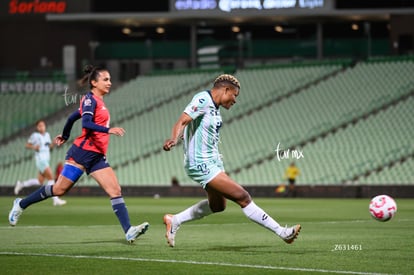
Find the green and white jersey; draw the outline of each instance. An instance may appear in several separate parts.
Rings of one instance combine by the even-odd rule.
[[[194,96],[191,102],[187,106],[184,111],[187,114],[193,119],[186,127],[184,130],[184,141],[183,143],[185,155],[184,163],[186,167],[189,167],[214,160],[220,159],[220,155],[218,150],[219,136],[219,130],[222,125],[222,119],[220,113],[219,107],[214,104],[210,91],[202,91]]]
[[[38,160],[44,160],[49,161],[50,157],[50,148],[51,140],[50,136],[48,132],[44,133],[43,135],[38,132],[35,132],[29,137],[28,142],[29,143],[36,146],[37,144],[39,147],[39,151],[35,151],[35,159]]]

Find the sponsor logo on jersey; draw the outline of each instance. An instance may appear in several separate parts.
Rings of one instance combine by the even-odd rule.
[[[91,99],[87,98],[89,99],[85,99],[83,105],[86,106],[91,106],[92,102]]]

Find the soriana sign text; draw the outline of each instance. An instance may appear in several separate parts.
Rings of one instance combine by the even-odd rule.
[[[57,13],[65,13],[67,5],[66,1],[52,1],[38,0],[28,1],[10,0],[8,13],[12,15],[17,14],[34,14]]]

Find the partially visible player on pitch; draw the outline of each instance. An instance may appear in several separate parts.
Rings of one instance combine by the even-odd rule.
[[[58,147],[68,140],[73,123],[80,118],[82,118],[82,134],[76,138],[71,147],[67,153],[65,165],[55,185],[42,187],[30,195],[23,199],[17,198],[14,202],[13,207],[9,214],[9,221],[10,225],[15,226],[24,209],[35,203],[46,199],[55,195],[62,195],[69,191],[81,176],[85,172],[96,180],[99,185],[103,188],[110,198],[113,210],[117,217],[125,233],[126,240],[131,243],[139,236],[147,231],[149,224],[145,222],[137,226],[131,226],[128,211],[125,204],[117,178],[113,170],[109,165],[106,159],[106,153],[109,142],[110,133],[117,136],[123,136],[125,132],[124,128],[115,127],[109,128],[110,115],[103,100],[104,95],[108,94],[111,87],[110,75],[108,70],[97,67],[87,66],[85,69],[85,76],[81,79],[81,84],[89,84],[91,91],[86,94],[81,100],[79,110],[75,111],[68,119],[65,125],[62,135],[56,136],[55,141]]]
[[[36,165],[38,172],[38,178],[34,178],[23,181],[17,181],[14,190],[15,195],[18,195],[20,191],[24,188],[43,185],[45,178],[47,181],[47,185],[52,185],[55,183],[51,168],[50,167],[50,151],[53,147],[53,144],[51,140],[50,135],[46,130],[46,124],[44,120],[40,120],[36,122],[36,132],[32,133],[25,146],[26,148],[34,151],[34,156]],[[66,201],[54,195],[53,200],[53,206],[60,206],[66,204]]]
[[[239,81],[232,75],[223,74],[217,77],[211,91],[203,91],[195,95],[175,124],[172,129],[171,137],[165,141],[163,148],[168,152],[178,141],[183,136],[184,155],[184,162],[185,170],[189,177],[200,184],[205,190],[207,194],[207,199],[203,200],[175,215],[169,214],[164,215],[164,222],[166,226],[166,236],[169,246],[174,247],[176,234],[181,225],[186,222],[202,218],[213,213],[223,211],[226,206],[226,199],[232,200],[240,206],[244,214],[251,220],[273,232],[287,243],[292,243],[299,233],[301,228],[300,224],[290,227],[282,227],[270,216],[253,202],[248,192],[228,176],[224,171],[223,163],[218,149],[219,137],[219,130],[222,126],[222,120],[219,107],[222,106],[226,109],[230,109],[235,103],[240,91]]]

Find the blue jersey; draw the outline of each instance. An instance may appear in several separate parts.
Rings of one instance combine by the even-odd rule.
[[[193,119],[184,129],[184,140],[183,144],[185,153],[185,166],[189,167],[210,161],[220,159],[220,155],[218,150],[219,136],[219,130],[222,125],[222,116],[221,118],[219,107],[214,104],[210,91],[204,91],[195,95],[192,100],[187,106],[183,112],[187,114]]]

